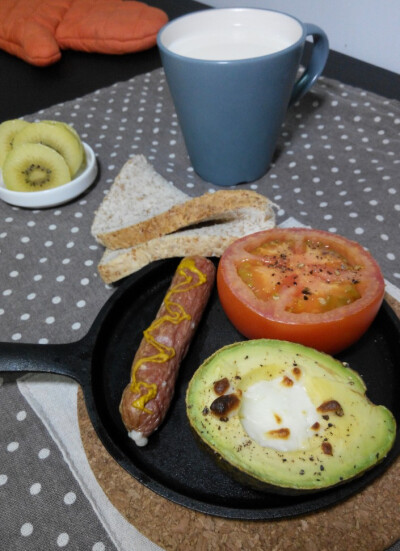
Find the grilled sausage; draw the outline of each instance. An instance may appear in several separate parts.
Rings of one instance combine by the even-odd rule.
[[[180,365],[188,349],[209,298],[215,279],[215,265],[205,257],[194,256],[184,258],[179,265],[154,321],[143,333],[143,338],[135,355],[131,369],[131,378],[123,393],[120,405],[121,416],[129,435],[139,447],[147,444],[147,437],[159,427],[166,414],[173,396],[175,383]]]

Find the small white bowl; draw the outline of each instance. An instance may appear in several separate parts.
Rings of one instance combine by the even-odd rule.
[[[23,207],[33,209],[51,207],[63,204],[75,198],[84,192],[94,181],[97,175],[98,169],[96,157],[92,148],[84,142],[83,144],[86,155],[86,165],[73,180],[63,185],[48,190],[28,192],[13,191],[6,188],[0,173],[0,199],[14,206]]]

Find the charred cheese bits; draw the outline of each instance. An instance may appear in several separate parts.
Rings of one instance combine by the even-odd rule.
[[[186,396],[187,413],[190,424],[199,438],[218,459],[218,465],[228,466],[228,471],[242,481],[263,490],[285,493],[312,491],[328,488],[349,480],[374,466],[386,456],[395,441],[396,423],[394,416],[386,407],[371,403],[366,396],[366,387],[360,375],[333,357],[303,345],[285,341],[266,339],[256,339],[228,345],[214,353],[195,372],[189,384]]]

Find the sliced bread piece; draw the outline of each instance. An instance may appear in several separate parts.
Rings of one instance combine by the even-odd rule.
[[[100,242],[98,236],[106,233],[115,231],[127,226],[140,223],[167,210],[173,206],[187,201],[191,198],[162,177],[147,160],[143,155],[135,155],[126,162],[102,202],[94,217],[91,229],[92,236]]]
[[[133,247],[119,250],[106,250],[98,266],[99,273],[104,282],[109,284],[119,280],[137,271],[153,261],[168,258],[185,256],[194,254],[211,257],[219,257],[233,241],[245,235],[270,228],[275,225],[275,214],[273,209],[274,205],[265,197],[263,197],[263,205],[259,204],[255,207],[243,208],[238,209],[230,220],[208,225],[202,225],[159,237]]]
[[[130,247],[199,223],[227,220],[235,218],[237,209],[244,208],[264,209],[265,198],[256,192],[248,190],[221,190],[213,193],[208,193],[175,205],[160,214],[155,215],[147,219],[130,225],[124,221],[124,225],[117,230],[98,233],[96,239],[109,249],[120,249]]]

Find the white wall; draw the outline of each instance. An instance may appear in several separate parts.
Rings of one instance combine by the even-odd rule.
[[[328,35],[331,49],[400,74],[400,0],[202,0],[203,3],[214,7],[254,7],[275,9],[291,14],[304,22],[314,23],[322,27]]]

